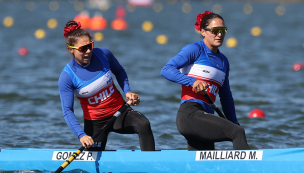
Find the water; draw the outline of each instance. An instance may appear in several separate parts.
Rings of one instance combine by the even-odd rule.
[[[161,1],[165,9],[159,13],[154,12],[152,8],[138,8],[133,12],[128,12],[125,19],[129,24],[129,28],[124,31],[115,31],[110,28],[110,23],[115,17],[115,10],[118,3],[125,5],[123,1],[112,2],[109,10],[102,13],[108,21],[108,26],[106,30],[101,31],[105,36],[102,42],[96,42],[95,47],[109,48],[126,70],[129,77],[131,90],[139,95],[141,99],[141,104],[133,108],[143,113],[150,120],[156,143],[156,149],[160,150],[169,149],[186,149],[187,145],[183,136],[179,134],[175,124],[176,114],[179,107],[181,86],[168,81],[160,75],[161,69],[183,46],[201,40],[200,36],[194,31],[194,25],[197,14],[212,9],[214,4],[221,4],[223,9],[220,14],[224,17],[228,30],[226,38],[235,37],[238,41],[238,46],[234,48],[228,48],[224,43],[220,50],[228,57],[230,64],[230,83],[236,105],[237,116],[240,123],[245,129],[248,142],[251,148],[292,148],[303,147],[304,113],[303,71],[294,72],[291,68],[295,62],[303,62],[303,50],[304,36],[301,31],[304,27],[303,18],[303,3],[291,4],[284,4],[287,12],[281,17],[274,12],[279,3],[252,3],[253,13],[249,15],[244,14],[243,7],[246,3],[240,2],[232,2],[214,1],[207,7],[200,1],[191,1],[192,11],[186,14],[181,11],[182,1],[170,6],[165,1]],[[63,28],[66,22],[79,13],[69,1],[59,1],[60,8],[56,11],[50,11],[48,2],[40,1],[34,1],[36,6],[32,12],[25,9],[26,1],[17,1],[1,0],[0,5],[0,19],[10,16],[14,18],[15,22],[14,26],[9,29],[0,24],[0,60],[0,132],[1,136],[0,149],[13,148],[43,148],[76,149],[80,147],[80,142],[65,123],[62,113],[57,83],[62,69],[69,60],[70,56],[64,46]],[[124,135],[111,133],[108,142],[106,149],[110,150],[131,149],[140,149],[137,135]],[[250,111],[257,108],[263,109],[266,115],[266,119],[249,119],[248,115]],[[153,22],[155,28],[150,32],[142,32],[141,25],[146,20]],[[83,126],[82,110],[77,99],[74,106],[76,116]],[[160,34],[166,35],[169,40],[167,44],[163,45],[156,44],[155,39]],[[256,25],[262,28],[262,36],[255,37],[250,34],[250,29]],[[40,40],[34,37],[34,32],[40,28],[45,29],[47,36]],[[55,30],[47,28],[46,23],[51,18],[55,18],[58,22],[58,26]],[[232,142],[216,143],[216,149],[232,149]],[[20,56],[16,53],[21,46],[26,46],[30,53],[26,56]],[[99,10],[95,8],[88,8],[87,2],[85,7],[92,17]],[[220,107],[219,99],[215,102]]]

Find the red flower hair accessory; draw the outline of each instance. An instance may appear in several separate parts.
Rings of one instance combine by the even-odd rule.
[[[206,11],[202,14],[198,14],[197,16],[197,20],[195,24],[195,26],[196,30],[200,31],[202,28],[201,27],[201,23],[204,17],[209,14],[214,14],[210,11]]]
[[[74,25],[67,27],[68,26],[64,27],[64,37],[66,37],[68,33],[73,31],[73,30],[81,28],[81,23],[79,22],[75,25]]]

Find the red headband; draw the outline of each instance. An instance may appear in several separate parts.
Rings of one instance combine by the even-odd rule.
[[[202,14],[198,14],[197,16],[197,20],[195,24],[195,26],[196,30],[200,31],[202,29],[201,26],[202,21],[205,16],[209,14],[214,14],[210,11],[206,11]]]
[[[75,25],[74,25],[67,27],[68,26],[64,27],[64,37],[66,37],[68,33],[73,31],[73,30],[81,28],[81,23],[79,22]]]

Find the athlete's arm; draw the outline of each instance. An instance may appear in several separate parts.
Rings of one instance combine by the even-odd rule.
[[[125,94],[129,92],[131,92],[129,85],[128,78],[127,74],[125,70],[120,64],[114,56],[108,49],[102,48],[102,51],[106,56],[109,61],[110,65],[110,68],[114,75],[115,75],[118,82],[120,86],[123,90]]]
[[[67,73],[63,71],[60,76],[58,84],[59,88],[60,95],[62,108],[63,112],[63,116],[66,122],[70,128],[78,138],[79,139],[85,135],[86,135],[82,128],[81,127],[74,113],[73,106],[74,102],[74,98],[73,87],[72,81],[70,77]]]
[[[229,120],[234,123],[238,123],[236,116],[235,109],[234,100],[232,96],[231,89],[230,91],[229,78],[228,80],[229,74],[229,70],[228,68],[226,75],[225,80],[223,85],[219,90],[220,101],[222,106],[223,111],[228,120]]]
[[[195,61],[199,56],[201,51],[200,49],[201,49],[199,45],[194,43],[186,46],[182,48],[180,52],[175,56],[165,65],[161,71],[161,75],[167,79],[173,82],[179,83],[179,84],[187,86],[192,86],[193,84],[197,79],[194,78],[183,74],[179,71],[179,69],[186,66],[194,63]]]

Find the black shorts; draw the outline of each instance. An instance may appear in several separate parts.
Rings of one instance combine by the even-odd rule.
[[[225,119],[213,114],[207,113],[205,111],[199,103],[191,102],[186,102],[180,105],[177,115],[176,123],[179,131],[186,139],[188,143],[188,150],[215,150],[214,142],[227,141],[233,141],[233,148],[236,150],[243,150],[250,149],[247,143],[244,129],[240,126]]]
[[[140,147],[142,151],[155,151],[155,144],[154,139],[149,120],[141,113],[132,109],[130,106],[129,108],[120,115],[113,124],[108,127],[100,136],[95,139],[95,144],[91,147],[86,150],[91,151],[104,151],[107,141],[108,133],[113,132],[123,134],[138,134],[140,142]],[[87,135],[92,136],[100,130],[112,117],[98,120],[84,120],[84,131]]]

